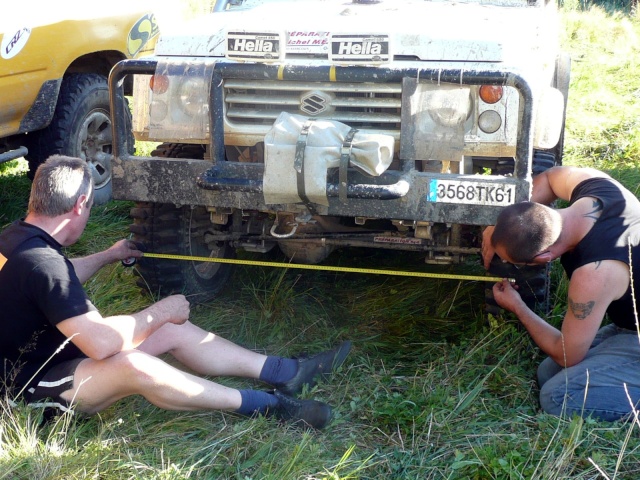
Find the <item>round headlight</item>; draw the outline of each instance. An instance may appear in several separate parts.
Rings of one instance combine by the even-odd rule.
[[[448,128],[452,128],[460,126],[469,118],[472,108],[472,102],[469,89],[465,88],[455,89],[449,88],[429,92],[428,103],[427,102],[429,114],[435,123]]]
[[[185,113],[191,116],[197,116],[202,110],[203,106],[206,102],[207,94],[205,91],[205,81],[201,78],[186,78],[181,84],[178,91],[178,96],[181,108],[183,109]]]

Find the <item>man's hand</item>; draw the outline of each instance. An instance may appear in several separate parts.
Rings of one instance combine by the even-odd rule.
[[[117,242],[106,250],[109,259],[109,263],[135,258],[140,258],[143,256],[143,252],[139,250],[135,242],[127,239],[124,239]]]
[[[179,295],[172,295],[160,300],[153,305],[152,308],[158,308],[163,318],[166,318],[167,323],[173,323],[179,325],[184,324],[189,319],[190,311],[190,304],[184,295],[177,294]]]
[[[498,305],[503,308],[517,314],[522,307],[527,307],[517,290],[518,286],[514,284],[507,279],[503,279],[501,282],[497,282],[493,287],[493,292],[494,298]]]
[[[141,252],[132,240],[124,239],[117,242],[108,249],[83,257],[69,259],[73,265],[77,275],[82,284],[91,277],[100,269],[106,265],[119,261],[132,258],[139,258],[143,256],[143,252]]]
[[[487,271],[495,254],[495,251],[492,245],[491,239],[495,226],[489,226],[484,229],[483,233],[482,246],[482,254],[484,266]]]
[[[93,359],[98,360],[104,359],[124,350],[129,350],[137,347],[153,333],[167,323],[171,323],[179,325],[183,324],[188,320],[190,311],[189,304],[184,295],[172,295],[157,302],[137,313],[129,315],[119,315],[103,318],[98,311],[94,311],[67,319],[57,324],[57,328],[88,356]]]

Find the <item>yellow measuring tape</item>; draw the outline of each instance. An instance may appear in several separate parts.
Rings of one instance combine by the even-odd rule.
[[[209,262],[271,267],[329,271],[352,273],[362,273],[397,276],[420,277],[459,280],[496,282],[503,281],[502,277],[464,275],[434,273],[399,271],[376,269],[360,268],[298,264],[276,262],[256,261],[222,258],[153,253],[144,253],[143,257],[176,260],[183,260],[199,262]]]

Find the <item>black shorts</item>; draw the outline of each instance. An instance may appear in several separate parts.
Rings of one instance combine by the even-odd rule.
[[[75,359],[63,362],[49,369],[35,388],[28,389],[32,396],[28,404],[33,407],[43,407],[49,409],[57,409],[63,412],[71,411],[71,404],[61,397],[61,394],[73,387],[74,373],[79,363],[85,359],[85,357]]]

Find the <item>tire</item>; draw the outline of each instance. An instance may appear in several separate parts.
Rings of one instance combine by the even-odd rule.
[[[561,165],[561,158],[559,161],[555,150],[533,150],[532,169],[532,176],[534,177],[552,167],[557,165]],[[492,172],[493,174],[498,175],[508,176],[513,174],[515,165],[514,158],[498,158],[491,164]]]
[[[492,275],[504,278],[514,278],[516,283],[519,287],[520,296],[530,309],[543,316],[547,315],[551,309],[550,298],[551,276],[551,271],[550,264],[518,266],[508,263],[504,263],[498,256],[494,256],[490,265],[489,272]],[[501,309],[494,300],[492,286],[485,290],[486,311],[493,314],[497,314]]]
[[[111,198],[111,176],[112,138],[109,97],[107,78],[98,74],[71,74],[63,78],[54,115],[50,124],[44,129],[32,135],[32,139],[28,144],[29,179],[33,179],[37,167],[50,156],[56,154],[82,158],[90,165],[94,180],[95,190],[94,203],[100,205],[108,202]],[[129,144],[134,145],[132,135]],[[130,112],[127,121],[131,123]]]
[[[176,207],[172,204],[146,203],[139,203],[129,212],[134,222],[130,227],[133,237],[143,251],[158,253],[206,257],[235,258],[235,249],[227,242],[207,242],[207,233],[220,230],[224,227],[211,223],[209,213],[205,207]],[[176,293],[181,293],[189,296],[189,300],[203,303],[213,299],[226,284],[233,272],[233,265],[229,264],[148,258],[143,257],[137,263],[136,271],[139,276],[138,285],[151,291],[153,295],[165,296]],[[202,158],[203,149],[199,146],[175,144],[163,144],[152,152],[152,156],[176,158]]]

